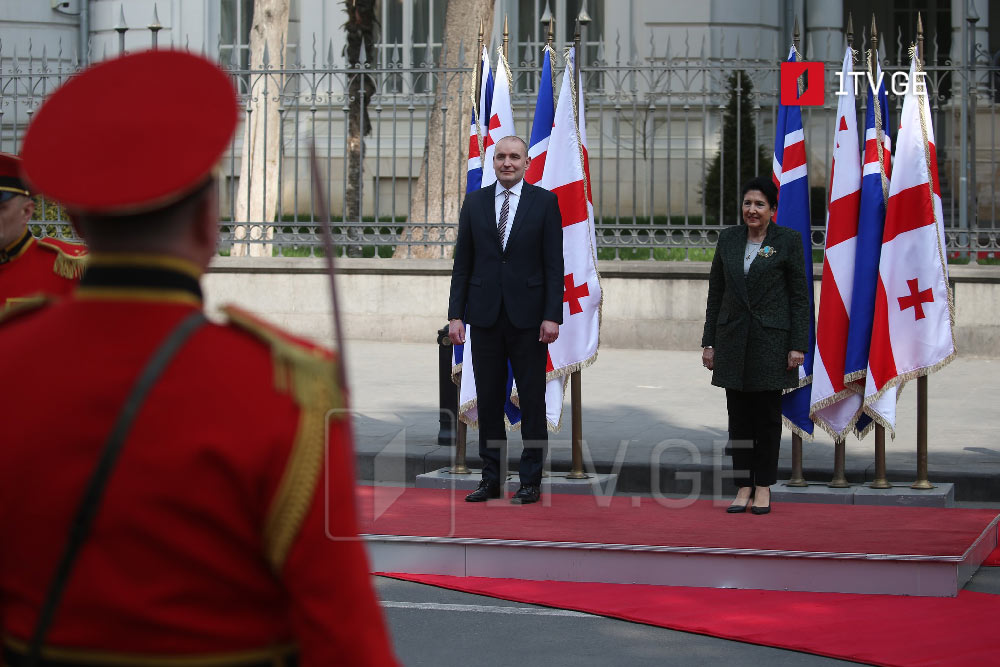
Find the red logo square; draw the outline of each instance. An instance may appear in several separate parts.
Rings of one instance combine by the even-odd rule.
[[[803,62],[781,62],[780,81],[780,101],[783,106],[819,106],[824,104],[825,95],[824,86],[824,64],[820,62],[801,61]],[[803,91],[800,96],[798,84],[801,76],[804,81]]]

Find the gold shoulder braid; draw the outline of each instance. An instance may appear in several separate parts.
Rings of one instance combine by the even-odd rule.
[[[88,256],[86,246],[80,245],[77,251],[77,244],[71,244],[73,251],[69,252],[62,246],[52,242],[47,238],[37,240],[40,246],[56,252],[57,256],[53,266],[53,272],[64,278],[72,280],[80,278],[86,268]]]
[[[288,461],[265,520],[263,532],[266,554],[275,572],[279,573],[309,508],[321,473],[325,452],[327,416],[331,411],[344,408],[344,395],[334,378],[335,363],[321,350],[313,349],[287,337],[284,333],[234,305],[221,308],[233,325],[252,334],[270,346],[274,365],[274,380],[276,389],[291,396],[300,409],[299,425]],[[346,418],[342,410],[330,418]]]

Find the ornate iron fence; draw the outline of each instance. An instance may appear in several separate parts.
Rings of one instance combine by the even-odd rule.
[[[314,45],[311,49],[294,48],[285,58],[250,71],[226,62],[247,113],[276,114],[281,155],[275,171],[261,175],[262,182],[239,190],[243,130],[238,131],[221,167],[221,253],[238,249],[251,254],[310,256],[321,250],[308,159],[310,141],[316,144],[332,208],[336,240],[348,254],[373,257],[446,256],[454,238],[458,208],[463,197],[473,72],[469,59],[464,45],[453,61],[444,48],[435,64],[429,52],[419,65],[404,68],[397,53],[383,54],[386,61],[350,66]],[[597,236],[601,259],[704,259],[721,226],[737,221],[737,201],[707,205],[706,174],[713,159],[735,160],[716,186],[721,194],[738,161],[753,161],[754,171],[767,173],[774,132],[780,56],[713,58],[706,56],[706,46],[685,42],[679,56],[671,45],[650,43],[648,58],[623,57],[618,44],[583,68]],[[998,253],[997,210],[1000,200],[998,153],[1000,61],[980,50],[973,68],[938,58],[931,43],[931,62],[945,63],[927,67],[944,201],[946,237],[950,253]],[[48,94],[78,70],[74,60],[62,54],[3,52],[0,48],[0,150],[16,152],[31,116]],[[826,103],[803,109],[812,191],[813,244],[823,249],[825,201],[837,98],[833,94],[839,62],[826,63]],[[515,120],[521,135],[529,135],[539,78],[538,48],[529,47],[520,61],[511,63]],[[760,150],[749,156],[720,140],[733,81],[739,105],[750,104],[750,127],[736,114],[737,133],[754,132]],[[257,186],[266,192],[270,178],[275,219],[237,219],[237,199]],[[352,113],[370,116],[372,132],[363,140],[361,179],[348,180],[352,144],[348,130]],[[37,210],[37,225],[52,234],[71,235],[60,206],[45,201]],[[965,171],[961,160],[963,144],[973,168],[970,172],[975,198],[964,226],[958,184]],[[888,76],[907,69],[904,45],[896,44],[896,53],[881,63]],[[960,135],[961,114],[972,100],[973,131]],[[363,76],[374,88],[371,97],[350,96]],[[890,96],[893,122],[897,122],[902,98]],[[859,128],[863,126],[865,95],[859,95]],[[556,77],[561,76],[561,58],[557,58]],[[355,214],[347,202],[357,201]]]

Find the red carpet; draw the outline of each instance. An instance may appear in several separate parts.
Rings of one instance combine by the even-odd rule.
[[[779,503],[768,516],[725,514],[726,501],[717,506],[710,500],[696,500],[679,507],[666,505],[647,497],[596,497],[588,495],[549,494],[537,505],[515,506],[503,500],[472,504],[461,501],[466,493],[431,489],[362,486],[358,488],[362,533],[377,534],[484,538],[716,548],[736,548],[872,554],[898,554],[940,556],[961,556],[997,515],[996,510],[891,507]]]
[[[899,666],[997,664],[1000,644],[996,618],[1000,615],[1000,596],[964,591],[955,598],[941,598],[672,587],[592,583],[546,582],[388,573],[390,577],[509,600],[592,613],[672,629],[873,664]]]

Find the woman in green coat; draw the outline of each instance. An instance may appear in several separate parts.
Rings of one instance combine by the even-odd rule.
[[[799,370],[808,343],[809,305],[801,236],[797,231],[771,223],[777,207],[777,189],[769,179],[756,177],[743,186],[741,198],[742,225],[726,228],[720,233],[710,275],[703,340],[703,365],[713,372],[712,384],[726,389],[729,438],[728,453],[732,456],[737,497],[726,511],[765,514],[770,511],[770,486],[777,481],[777,467],[782,425],[781,404],[782,390],[799,386]]]

